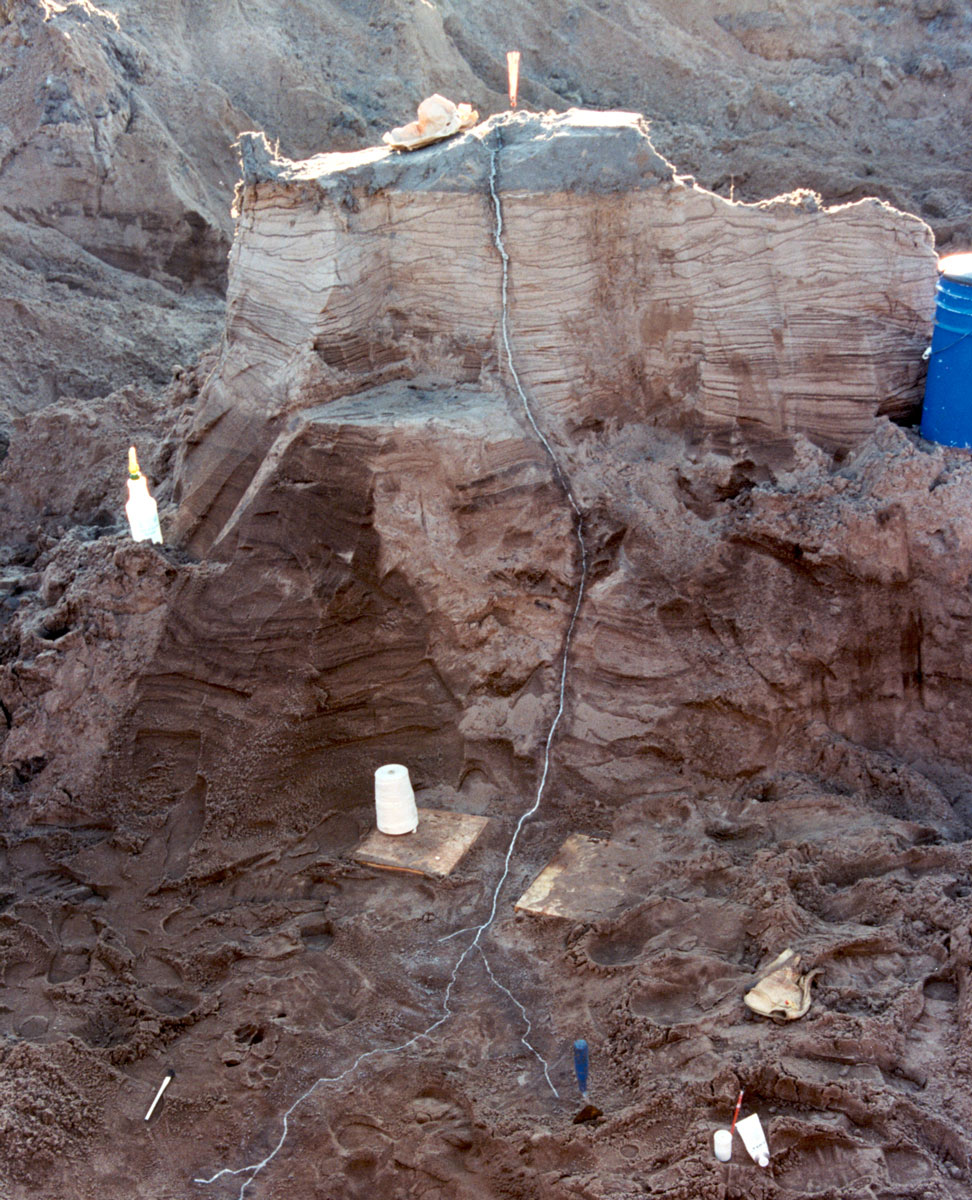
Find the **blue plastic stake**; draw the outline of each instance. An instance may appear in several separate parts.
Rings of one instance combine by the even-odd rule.
[[[583,1098],[587,1100],[589,1061],[588,1045],[585,1039],[579,1039],[574,1042],[574,1067],[580,1091]]]

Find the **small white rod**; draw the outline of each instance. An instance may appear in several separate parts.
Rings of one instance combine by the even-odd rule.
[[[173,1078],[175,1074],[174,1070],[170,1068],[167,1072],[145,1116],[144,1120],[147,1122],[151,1117],[165,1090]]]

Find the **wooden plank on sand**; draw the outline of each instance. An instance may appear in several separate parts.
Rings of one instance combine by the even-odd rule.
[[[375,830],[368,835],[353,853],[354,859],[366,865],[383,869],[413,873],[435,878],[443,878],[450,874],[477,840],[488,822],[488,818],[466,813],[418,808],[418,828],[412,834],[388,835]]]
[[[573,833],[566,840],[554,856],[516,903],[515,910],[575,920],[590,920],[631,904],[630,877],[642,861],[642,853],[632,846]]]

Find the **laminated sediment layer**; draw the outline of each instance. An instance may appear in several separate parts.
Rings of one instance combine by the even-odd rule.
[[[180,531],[197,551],[207,551],[219,540],[273,440],[293,413],[396,380],[420,380],[433,391],[459,384],[499,387],[500,270],[488,184],[493,152],[504,213],[504,240],[512,261],[510,307],[518,369],[544,423],[561,443],[590,419],[657,424],[695,436],[743,436],[754,445],[802,434],[828,449],[849,447],[872,431],[877,414],[905,415],[921,396],[921,351],[930,333],[935,276],[932,234],[923,221],[873,199],[828,209],[804,192],[757,204],[732,204],[679,175],[651,146],[645,121],[633,113],[571,112],[494,118],[465,135],[405,156],[381,147],[295,162],[275,158],[260,135],[243,135],[241,211],[232,255],[225,344],[179,466]]]

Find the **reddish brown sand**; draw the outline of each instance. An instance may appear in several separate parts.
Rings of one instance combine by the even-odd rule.
[[[117,3],[118,27],[92,5],[0,0],[0,367],[4,456],[0,470],[0,721],[3,822],[0,838],[0,1195],[16,1200],[463,1198],[964,1200],[972,1188],[969,974],[972,945],[972,752],[970,748],[972,473],[968,452],[938,449],[882,417],[854,447],[823,450],[804,439],[704,442],[686,422],[634,424],[593,412],[566,440],[564,466],[583,499],[591,572],[568,663],[566,703],[539,812],[523,827],[492,926],[452,977],[472,933],[441,939],[486,920],[517,818],[534,802],[556,704],[563,637],[579,577],[569,509],[529,431],[463,441],[463,401],[391,389],[371,431],[344,414],[342,435],[291,458],[229,555],[193,556],[181,544],[133,545],[122,524],[124,449],[135,439],[169,527],[176,471],[216,355],[234,166],[227,142],[246,126],[266,125],[291,154],[369,143],[436,87],[488,110],[502,108],[501,54],[515,35],[525,54],[524,103],[617,105],[656,113],[660,148],[721,191],[811,185],[833,201],[873,191],[929,218],[954,246],[970,235],[968,166],[944,135],[970,96],[968,13],[960,3],[725,5],[468,4],[205,5]],[[364,869],[350,855],[372,823],[371,771],[385,761],[408,762],[421,805],[488,814],[488,830],[447,881]],[[513,903],[571,832],[609,839],[627,848],[613,908],[573,920],[514,914]],[[750,1014],[741,999],[756,969],[790,944],[819,975],[807,1017],[782,1026]],[[771,1166],[714,1160],[711,1132],[728,1123],[740,1087],[769,1134]],[[417,477],[449,508],[455,556],[421,545],[392,490]],[[597,1122],[576,1126],[570,1044],[588,1039]],[[151,1122],[142,1119],[169,1065],[176,1074]],[[424,45],[439,48],[449,71],[430,67]]]

